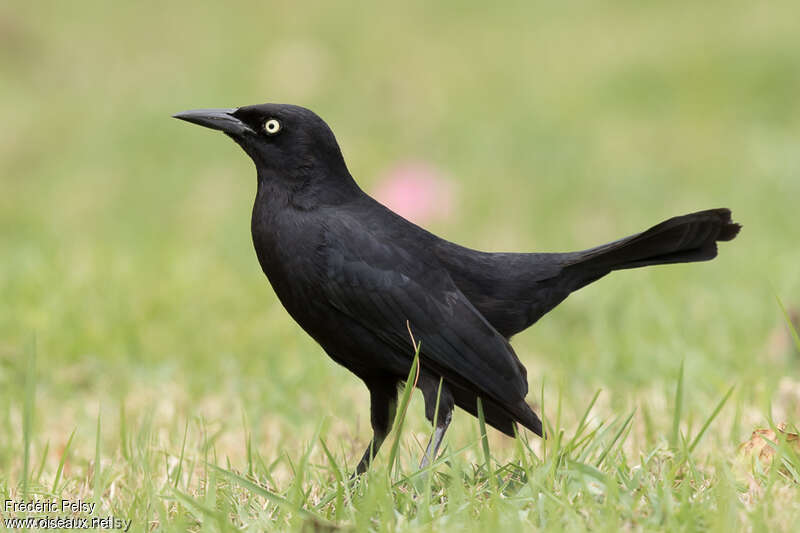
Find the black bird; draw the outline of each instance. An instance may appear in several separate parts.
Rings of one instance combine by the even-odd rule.
[[[440,238],[397,215],[363,192],[350,174],[331,128],[311,110],[291,105],[265,104],[231,109],[200,109],[175,114],[176,118],[225,132],[253,159],[257,172],[257,192],[252,214],[251,231],[257,257],[278,298],[295,321],[336,361],[361,378],[369,389],[373,438],[355,471],[364,472],[390,430],[395,412],[398,386],[408,374],[414,356],[408,328],[421,344],[418,386],[424,396],[426,417],[436,426],[421,463],[423,467],[435,458],[455,404],[475,416],[480,397],[487,423],[512,437],[517,423],[542,436],[542,422],[525,401],[528,390],[526,371],[509,343],[510,337],[532,325],[572,292],[616,270],[659,264],[705,261],[717,256],[717,241],[732,240],[740,230],[728,209],[713,209],[671,218],[641,233],[583,251],[563,253],[490,253],[468,249]],[[439,397],[438,418],[433,421]]]

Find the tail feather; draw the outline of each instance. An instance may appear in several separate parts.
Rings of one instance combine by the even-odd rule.
[[[542,422],[525,401],[521,400],[515,405],[501,404],[482,395],[481,399],[486,423],[509,436],[515,437],[515,422],[519,423],[539,436],[543,436]],[[448,384],[456,405],[477,417],[477,401],[478,395],[473,391],[456,385],[452,382]]]
[[[717,241],[730,241],[739,233],[741,226],[732,221],[730,209],[720,208],[674,217],[638,234],[578,253],[571,263],[602,272],[650,265],[704,261],[712,259],[717,255]]]

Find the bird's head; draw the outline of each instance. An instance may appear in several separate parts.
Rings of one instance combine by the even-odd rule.
[[[314,192],[318,196],[324,189],[330,193],[345,194],[357,187],[349,173],[334,134],[325,122],[313,112],[305,108],[293,105],[268,103],[229,109],[197,109],[174,114],[175,118],[224,132],[243,148],[254,162],[258,172],[259,181],[274,189],[280,189],[296,193],[301,191]]]

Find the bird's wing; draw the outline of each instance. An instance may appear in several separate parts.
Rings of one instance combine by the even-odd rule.
[[[325,244],[319,250],[324,256],[326,282],[324,286],[326,299],[337,309],[358,322],[378,337],[396,354],[407,354],[410,363],[413,352],[408,331],[409,324],[417,342],[421,342],[421,362],[445,378],[469,387],[502,403],[516,404],[526,396],[528,388],[525,371],[509,344],[484,318],[454,284],[447,271],[422,246],[409,242],[401,243],[369,230],[356,220],[341,216],[329,221],[325,233]]]

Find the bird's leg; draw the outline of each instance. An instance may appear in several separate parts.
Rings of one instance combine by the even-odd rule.
[[[354,477],[363,473],[367,470],[381,445],[385,437],[381,437],[376,433],[375,433],[357,466],[356,470],[353,477]]]
[[[446,430],[450,423],[452,415],[452,409],[446,413],[446,417],[437,424],[420,463],[420,469],[427,467],[436,457],[437,454]]]
[[[381,445],[390,431],[395,417],[397,398],[397,381],[386,382],[385,381],[366,383],[370,390],[370,398],[371,424],[373,431],[373,437],[359,462],[354,475],[362,474],[368,469],[373,459],[377,454]]]
[[[420,469],[427,467],[435,459],[446,431],[451,421],[454,404],[454,399],[449,389],[439,376],[421,375],[418,384],[424,395],[426,416],[434,426],[434,431],[420,463]]]

